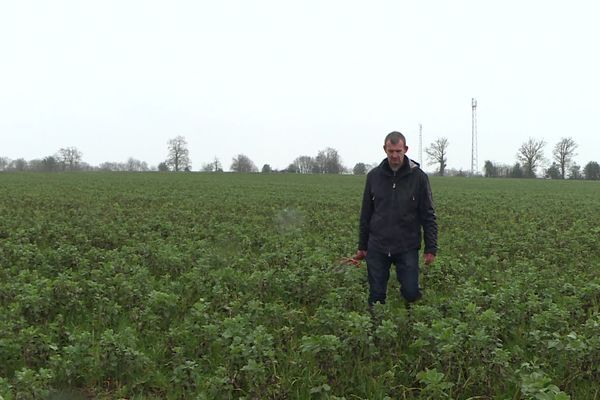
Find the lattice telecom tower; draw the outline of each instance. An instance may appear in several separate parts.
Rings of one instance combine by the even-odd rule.
[[[471,175],[475,175],[478,171],[478,164],[477,143],[477,116],[476,114],[477,102],[475,98],[472,98],[472,143],[471,166]]]

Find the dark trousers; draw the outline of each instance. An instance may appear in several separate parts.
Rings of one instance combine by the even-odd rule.
[[[396,268],[396,275],[401,287],[400,292],[406,301],[411,302],[418,300],[421,296],[419,285],[419,267],[418,250],[413,250],[403,253],[387,255],[387,254],[372,250],[368,250],[366,259],[369,285],[369,304],[371,305],[377,302],[385,303],[391,264],[395,264]]]

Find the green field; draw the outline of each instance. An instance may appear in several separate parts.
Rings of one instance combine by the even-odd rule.
[[[339,265],[339,258],[354,255],[364,177],[278,174],[122,173],[9,174],[0,174],[0,399],[72,398],[185,399],[476,399],[600,399],[600,183],[572,181],[430,178],[440,226],[439,254],[435,264],[422,270],[423,298],[408,311],[399,296],[397,282],[391,278],[387,304],[368,313],[366,269]]]

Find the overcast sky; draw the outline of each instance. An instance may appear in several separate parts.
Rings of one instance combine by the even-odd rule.
[[[0,156],[30,160],[52,155],[61,147],[76,146],[83,154],[84,161],[95,166],[105,161],[124,161],[131,157],[156,165],[167,157],[167,140],[181,134],[187,139],[194,171],[217,156],[227,170],[235,154],[247,154],[260,169],[265,162],[280,170],[300,155],[315,155],[327,146],[337,149],[345,165],[379,162],[385,155],[381,147],[385,134],[396,129],[406,134],[411,158],[419,160],[419,124],[423,125],[423,148],[439,137],[449,138],[448,167],[471,169],[471,98],[477,98],[479,168],[486,160],[514,164],[519,145],[529,137],[546,140],[546,157],[561,137],[571,137],[579,144],[577,162],[600,161],[600,57],[598,49],[600,5],[595,1],[492,1],[310,1],[250,1],[128,1],[49,1],[4,0],[0,1]]]

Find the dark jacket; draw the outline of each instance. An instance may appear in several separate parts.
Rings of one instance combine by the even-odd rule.
[[[405,157],[401,168],[395,172],[390,168],[387,158],[382,161],[379,166],[370,171],[367,176],[360,218],[359,250],[374,250],[390,254],[400,253],[420,248],[422,235],[421,226],[424,233],[425,253],[437,254],[437,225],[428,176],[419,168],[419,164]]]

